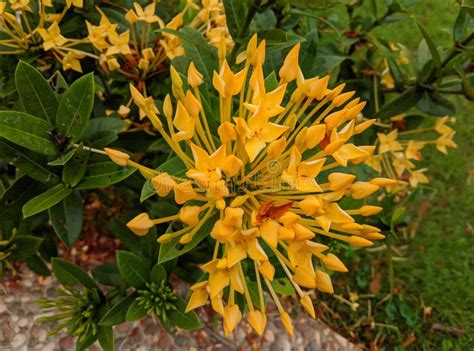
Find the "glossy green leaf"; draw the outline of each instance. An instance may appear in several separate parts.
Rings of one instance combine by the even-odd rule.
[[[113,235],[119,239],[124,246],[124,247],[133,252],[139,254],[143,254],[141,247],[141,238],[136,235],[127,228],[124,223],[120,222],[117,218],[112,218],[111,223],[111,227]]]
[[[44,184],[50,185],[54,185],[59,182],[59,178],[49,167],[45,166],[47,158],[35,153],[20,146],[14,144],[5,140],[0,139],[0,156],[7,160],[24,173],[30,177]]]
[[[217,218],[215,215],[205,222],[197,231],[192,240],[188,243],[184,245],[179,243],[180,236],[174,239],[167,243],[161,244],[159,254],[158,263],[160,264],[171,260],[182,255],[195,247],[203,240],[208,236]]]
[[[119,250],[116,253],[117,264],[120,272],[123,277],[129,284],[137,289],[143,289],[150,280],[150,262],[147,258],[143,257],[131,252]]]
[[[107,326],[111,326],[120,324],[126,321],[126,315],[129,308],[131,304],[135,301],[137,297],[137,293],[132,293],[124,298],[114,305],[110,307],[106,314],[103,316],[99,322],[100,325]]]
[[[416,22],[416,23],[423,37],[427,44],[431,54],[434,63],[436,68],[439,69],[441,66],[441,58],[436,46],[428,33],[424,27],[417,21]]]
[[[123,283],[123,281],[121,278],[120,273],[116,264],[110,263],[106,263],[101,265],[94,267],[91,272],[95,280],[103,284],[111,286],[117,286]]]
[[[75,149],[70,149],[70,150],[60,155],[59,156],[58,158],[52,161],[48,162],[48,165],[53,166],[63,166],[71,159],[75,152]]]
[[[58,100],[56,95],[47,81],[40,72],[30,65],[20,60],[16,69],[15,76],[15,80],[20,100],[21,100],[26,112],[49,122],[50,125],[54,125],[55,118],[58,108]]]
[[[57,204],[49,209],[49,214],[55,233],[66,246],[66,247],[71,248],[82,232],[83,220],[83,210],[82,197],[78,191],[74,191],[68,196]]]
[[[48,133],[51,128],[48,122],[40,118],[23,112],[13,111],[0,111],[0,136],[13,143],[35,152],[49,156],[53,156],[57,154],[57,149],[50,136]]]
[[[22,214],[22,207],[26,202],[40,193],[45,190],[46,187],[40,183],[26,176],[23,176],[16,180],[5,192],[1,197],[0,206],[0,222],[11,220],[16,221],[20,221]]]
[[[79,183],[76,188],[82,190],[87,189],[102,188],[119,182],[125,179],[136,171],[136,169],[129,167],[123,167],[117,165],[111,161],[104,161],[97,163],[89,164],[86,169],[85,175]]]
[[[202,325],[195,311],[191,311],[187,313],[184,312],[186,308],[186,303],[181,297],[177,296],[177,299],[173,302],[177,309],[168,311],[167,315],[171,323],[176,326],[182,329],[189,330],[194,330],[202,328]]]
[[[423,93],[415,88],[410,88],[400,95],[394,99],[382,106],[376,115],[376,117],[381,118],[386,118],[394,116],[407,111],[411,108],[417,104],[417,102],[423,97]]]
[[[48,209],[53,206],[57,204],[72,193],[72,189],[66,188],[65,184],[58,184],[45,192],[33,198],[26,203],[23,207],[22,211],[25,218],[41,212]]]
[[[49,271],[48,267],[38,254],[33,254],[32,256],[28,257],[25,261],[29,268],[34,272],[40,275],[46,276],[50,276],[51,272]]]
[[[86,171],[88,161],[90,156],[90,152],[85,150],[82,146],[77,148],[72,157],[65,165],[63,169],[62,177],[62,181],[66,184],[70,185],[71,187],[75,187],[80,181],[83,177]]]
[[[11,244],[15,246],[12,253],[11,258],[14,260],[24,260],[34,255],[38,251],[40,246],[43,241],[43,238],[31,235],[20,235],[22,236],[17,236],[13,238]]]
[[[92,278],[79,267],[71,262],[58,258],[52,258],[52,269],[56,277],[61,284],[65,286],[72,286],[77,284],[85,287],[91,289],[96,289],[100,292],[99,288]]]
[[[227,24],[229,31],[233,39],[241,38],[244,34],[245,24],[247,18],[248,10],[247,1],[243,0],[223,0]]]
[[[167,281],[167,274],[165,269],[162,265],[158,264],[154,265],[150,273],[150,281],[155,284],[160,285],[162,281]]]
[[[453,38],[455,42],[460,42],[464,39],[468,23],[469,23],[469,18],[467,10],[465,8],[461,7],[459,10],[453,29]]]
[[[452,102],[446,98],[439,94],[434,92],[424,91],[422,98],[418,102],[416,106],[421,111],[434,116],[442,116],[451,115],[455,114],[455,108]]]
[[[93,74],[87,74],[76,80],[62,96],[59,105],[57,115],[57,122],[56,124],[58,131],[64,135],[68,135],[72,137],[72,142],[78,141],[85,130],[91,114],[94,102],[94,79]]]
[[[133,321],[140,320],[146,316],[147,314],[147,310],[143,307],[144,306],[139,304],[139,301],[135,300],[129,307],[126,314],[126,320],[129,321]]]
[[[100,345],[104,351],[113,351],[114,349],[114,332],[112,327],[110,326],[99,326],[98,328],[98,332],[97,337]]]
[[[295,291],[292,284],[291,283],[288,278],[280,278],[278,279],[274,279],[271,283],[272,286],[276,293],[282,296],[293,296],[295,295]]]

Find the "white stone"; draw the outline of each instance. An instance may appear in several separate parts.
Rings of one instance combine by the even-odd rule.
[[[9,345],[13,348],[18,348],[22,346],[26,341],[26,339],[27,339],[25,334],[16,334]]]

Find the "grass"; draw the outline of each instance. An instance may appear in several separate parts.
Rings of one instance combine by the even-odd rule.
[[[473,221],[474,217],[474,126],[472,122],[473,103],[457,97],[452,99],[457,109],[455,128],[457,132],[455,139],[459,147],[449,150],[447,157],[433,148],[423,152],[425,159],[419,168],[427,167],[431,183],[424,188],[415,205],[410,210],[412,220],[407,229],[400,228],[398,241],[394,244],[402,248],[404,260],[394,262],[394,296],[389,299],[389,281],[386,255],[382,253],[354,253],[350,259],[352,263],[351,272],[341,283],[346,287],[348,299],[356,290],[358,297],[352,300],[358,304],[352,311],[347,304],[333,302],[324,298],[332,314],[328,320],[338,331],[355,341],[375,349],[379,347],[388,350],[472,350],[474,343],[474,251]],[[423,24],[441,52],[453,45],[452,30],[458,10],[454,0],[425,0],[409,8],[410,13]],[[405,21],[384,25],[373,33],[391,42],[401,42],[409,51],[415,59],[418,46],[422,37],[411,18]],[[413,236],[402,234],[414,226],[416,230]]]

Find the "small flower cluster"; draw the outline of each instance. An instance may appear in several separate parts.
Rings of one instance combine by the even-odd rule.
[[[258,43],[256,35],[249,41],[242,69],[235,73],[223,58],[219,72],[214,72],[212,84],[219,97],[219,125],[216,132],[218,139],[212,134],[208,121],[213,118],[203,106],[200,89],[205,89],[203,77],[193,63],[189,65],[187,80],[188,90],[184,91],[184,83],[175,70],[171,70],[174,105],[169,95],[164,99],[162,120],[151,96],[146,98],[132,85],[132,95],[143,116],[147,116],[187,170],[183,177],[154,170],[131,160],[128,154],[118,150],[106,149],[108,156],[119,165],[137,168],[151,183],[159,197],[173,196],[176,203],[182,206],[176,215],[154,219],[144,212],[126,224],[136,235],[145,235],[156,224],[169,223],[174,230],[161,235],[158,240],[163,245],[177,240],[183,245],[190,243],[206,223],[213,223],[208,234],[215,244],[214,253],[210,261],[201,267],[208,277],[191,287],[192,293],[187,306],[188,311],[204,305],[209,301],[215,311],[223,317],[225,335],[231,333],[244,316],[236,301],[236,294],[243,294],[249,311],[246,319],[257,333],[262,334],[266,325],[265,288],[273,299],[279,311],[282,322],[289,333],[293,333],[292,323],[272,285],[277,270],[288,277],[306,311],[314,318],[315,313],[312,301],[306,289],[317,289],[322,292],[334,293],[329,271],[346,272],[347,268],[325,243],[329,239],[336,239],[358,247],[374,245],[372,241],[385,238],[377,227],[357,222],[362,218],[379,213],[383,208],[365,203],[357,208],[344,209],[340,203],[347,198],[363,201],[382,187],[397,183],[392,179],[376,178],[366,181],[357,180],[347,165],[361,163],[369,159],[376,146],[356,146],[350,140],[371,126],[375,119],[359,123],[356,117],[366,104],[353,96],[355,91],[343,92],[344,84],[329,89],[329,76],[305,78],[298,63],[300,45],[296,45],[288,54],[279,72],[279,84],[268,90],[263,70],[266,50],[265,41]],[[249,291],[248,278],[253,276],[258,290],[258,308]]]
[[[233,43],[227,29],[223,6],[220,0],[205,0],[199,5],[190,0],[186,4],[183,10],[167,24],[156,14],[156,4],[155,0],[143,8],[138,2],[133,2],[133,9],[118,7],[123,12],[124,20],[130,29],[119,32],[119,23],[113,23],[99,6],[95,9],[101,16],[98,26],[86,20],[87,36],[83,38],[66,38],[61,32],[60,24],[64,21],[69,9],[73,7],[83,8],[83,0],[66,0],[66,6],[58,11],[52,0],[42,0],[33,5],[30,0],[9,0],[9,2],[0,2],[0,32],[7,38],[0,40],[0,53],[15,55],[29,54],[42,51],[40,58],[43,64],[52,59],[61,63],[64,70],[73,70],[82,73],[81,59],[88,57],[97,60],[100,66],[105,72],[116,71],[137,82],[142,82],[165,69],[163,63],[166,59],[184,55],[184,50],[180,39],[175,34],[164,31],[159,38],[156,30],[176,30],[184,26],[184,16],[191,11],[197,12],[189,26],[197,29],[207,37],[211,43],[217,46],[224,44],[231,48]],[[91,53],[86,47],[89,43],[95,50]]]
[[[399,132],[396,127],[388,133],[378,133],[378,151],[364,162],[378,173],[398,181],[395,185],[388,189],[392,191],[400,191],[408,186],[415,187],[419,184],[425,184],[430,182],[425,173],[427,168],[416,169],[415,161],[419,161],[423,159],[421,152],[424,147],[433,143],[441,153],[447,154],[449,148],[455,148],[457,146],[453,139],[455,132],[452,128],[447,125],[449,118],[448,116],[438,119],[433,127],[421,128]],[[421,135],[434,132],[438,135],[436,139],[420,140],[409,139],[412,134]],[[391,118],[395,126],[404,124],[405,115],[402,115]]]

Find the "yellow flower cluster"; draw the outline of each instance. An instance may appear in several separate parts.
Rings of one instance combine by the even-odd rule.
[[[416,165],[413,161],[419,161],[423,159],[421,152],[426,145],[434,144],[441,153],[447,154],[447,148],[454,148],[458,145],[452,140],[456,132],[446,124],[450,118],[446,116],[438,119],[433,127],[416,129],[399,132],[397,127],[386,134],[382,133],[378,133],[378,151],[364,162],[377,172],[398,181],[395,185],[388,189],[394,192],[402,190],[408,186],[415,187],[419,184],[425,184],[430,182],[425,173],[427,169],[416,169]],[[434,132],[439,136],[435,139],[427,140],[414,140],[409,138],[413,134],[421,135],[432,132]],[[405,115],[400,115],[391,118],[395,125],[400,124],[404,124]]]
[[[186,92],[179,74],[171,69],[175,105],[169,95],[164,99],[162,120],[151,97],[145,98],[135,87],[131,87],[134,101],[186,167],[185,178],[151,169],[132,161],[126,153],[111,149],[104,150],[118,165],[135,167],[150,180],[159,197],[173,196],[176,203],[182,206],[178,214],[164,218],[152,219],[144,212],[126,224],[136,235],[146,235],[153,226],[164,222],[180,223],[175,231],[162,234],[157,241],[164,244],[177,239],[184,245],[190,242],[208,221],[214,224],[208,234],[215,242],[213,258],[201,268],[208,274],[207,278],[191,287],[192,293],[187,306],[188,311],[204,305],[209,301],[215,311],[223,317],[225,335],[231,333],[244,316],[236,303],[235,294],[243,294],[248,308],[247,321],[257,333],[262,334],[266,325],[265,288],[276,304],[283,324],[289,333],[293,333],[292,323],[272,285],[276,268],[286,275],[294,288],[304,309],[314,318],[315,313],[312,301],[306,289],[317,289],[322,292],[334,293],[329,271],[347,272],[346,267],[324,242],[327,238],[341,240],[351,245],[361,247],[373,245],[373,241],[385,238],[376,227],[358,222],[361,218],[379,213],[383,208],[364,203],[360,208],[343,209],[340,204],[346,197],[358,200],[366,199],[382,187],[395,184],[394,179],[376,178],[367,181],[357,180],[347,165],[366,162],[376,146],[355,146],[350,139],[368,128],[376,121],[370,120],[358,123],[356,117],[365,106],[352,92],[343,92],[344,84],[329,89],[329,76],[304,78],[298,63],[299,44],[292,48],[278,73],[280,80],[276,87],[267,90],[262,66],[265,61],[265,41],[258,43],[255,35],[248,44],[245,63],[239,72],[234,72],[224,58],[218,72],[214,72],[212,84],[219,96],[219,126],[216,132],[218,140],[212,135],[208,121],[213,118],[202,106],[203,77],[193,64],[189,66]],[[258,304],[250,295],[247,278],[254,275],[258,291]]]
[[[60,13],[56,13],[52,0],[42,0],[32,8],[29,0],[9,0],[8,3],[0,1],[0,30],[7,39],[0,40],[1,54],[19,55],[42,50],[52,54],[55,59],[62,64],[64,70],[82,71],[80,60],[87,56],[98,61],[104,72],[116,71],[137,82],[142,82],[165,69],[163,61],[185,54],[180,39],[174,34],[162,32],[163,39],[158,39],[155,32],[160,29],[176,30],[183,26],[185,14],[191,11],[197,12],[189,26],[197,29],[203,33],[213,45],[219,46],[223,43],[228,47],[232,47],[233,43],[227,30],[223,5],[220,0],[203,0],[200,6],[189,0],[183,10],[167,24],[156,13],[156,0],[144,7],[134,1],[132,9],[121,8],[124,12],[124,17],[130,29],[119,33],[117,23],[113,23],[100,8],[96,7],[101,16],[100,23],[96,25],[86,21],[88,36],[80,39],[65,38],[61,33],[60,25],[70,7],[83,7],[83,0],[66,0],[66,5]],[[83,48],[84,44],[91,44],[96,52],[89,52]],[[50,55],[43,55],[42,59],[46,60]],[[82,45],[80,50],[77,45]]]

